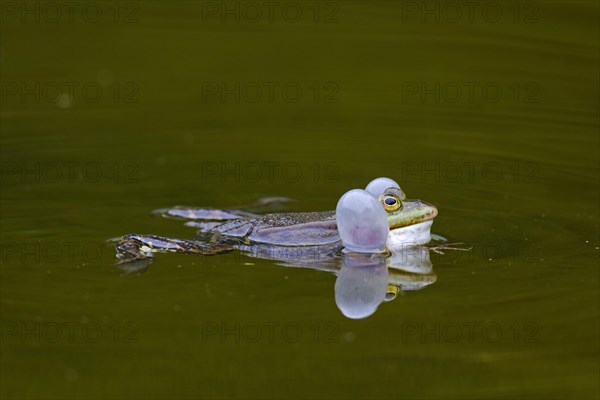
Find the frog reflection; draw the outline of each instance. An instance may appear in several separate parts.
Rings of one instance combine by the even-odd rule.
[[[382,254],[340,252],[333,256],[321,246],[314,246],[311,258],[307,257],[308,249],[304,249],[298,254],[291,248],[286,251],[273,252],[273,248],[269,246],[262,247],[250,246],[246,249],[241,249],[242,255],[274,260],[281,266],[296,268],[307,268],[332,273],[337,276],[334,286],[335,303],[343,315],[351,319],[362,319],[374,314],[382,303],[394,300],[400,292],[420,290],[436,282],[437,278],[430,260],[430,250],[426,247],[411,247]],[[137,262],[117,265],[125,273],[140,273],[146,270],[152,259],[145,259]]]
[[[347,317],[353,319],[361,319],[372,315],[382,302],[394,300],[400,291],[418,290],[437,281],[437,275],[433,273],[428,250],[424,248],[411,248],[404,251],[397,251],[388,256],[356,253],[348,253],[343,256],[341,267],[337,274],[335,286],[335,299],[337,307]]]

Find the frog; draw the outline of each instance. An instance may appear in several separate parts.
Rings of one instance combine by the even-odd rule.
[[[245,256],[271,260],[282,266],[324,271],[336,275],[335,294],[336,305],[345,316],[352,319],[365,318],[373,314],[381,303],[394,300],[400,292],[420,290],[434,283],[437,279],[429,259],[429,250],[443,254],[443,250],[469,250],[448,243],[447,239],[431,233],[431,226],[438,213],[437,206],[419,199],[409,199],[397,183],[389,178],[377,178],[357,194],[375,202],[374,211],[384,213],[383,226],[385,230],[385,251],[367,252],[350,250],[349,243],[343,240],[340,231],[353,224],[343,220],[342,199],[355,191],[348,192],[341,198],[335,211],[304,212],[300,213],[276,212],[293,200],[283,197],[262,198],[250,206],[224,209],[180,206],[156,210],[155,214],[165,218],[185,221],[185,225],[196,228],[197,232],[193,239],[183,239],[152,235],[128,234],[115,240],[117,264],[125,273],[144,272],[156,253],[180,253],[213,256],[237,250]],[[369,228],[372,223],[369,212],[350,208]]]
[[[304,257],[316,261],[327,259],[342,251],[344,247],[338,231],[335,211],[304,212],[296,213],[262,213],[272,205],[284,203],[290,199],[284,198],[263,198],[251,207],[236,209],[225,209],[186,207],[181,206],[154,211],[165,218],[174,218],[186,221],[186,225],[197,229],[196,237],[189,239],[183,239],[152,235],[129,234],[116,239],[116,256],[118,265],[152,258],[155,253],[166,253],[170,252],[205,255],[217,255],[239,250],[253,257],[301,261]],[[387,246],[390,250],[427,245],[432,239],[443,240],[443,238],[431,234],[430,229],[438,212],[435,205],[419,199],[408,199],[404,192],[395,181],[390,180],[382,184],[391,186],[385,189],[378,187],[372,188],[371,193],[376,196],[385,211],[389,227]]]

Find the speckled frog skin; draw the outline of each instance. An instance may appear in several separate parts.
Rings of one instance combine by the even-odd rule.
[[[302,246],[321,245],[335,243],[340,241],[336,223],[335,214],[332,210],[324,212],[292,213],[270,214],[257,218],[233,220],[214,227],[208,231],[235,238],[244,238],[246,243],[260,243],[284,246]]]

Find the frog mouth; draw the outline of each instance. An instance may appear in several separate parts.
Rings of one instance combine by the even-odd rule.
[[[427,244],[431,239],[431,227],[433,223],[433,217],[418,223],[403,227],[393,229],[389,232],[386,244],[389,250],[397,250]]]

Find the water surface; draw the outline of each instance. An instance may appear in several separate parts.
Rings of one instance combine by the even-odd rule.
[[[513,396],[547,398],[598,398],[598,384],[599,54],[598,3],[589,1],[562,2],[492,3],[503,12],[499,18],[480,13],[453,21],[436,1],[433,16],[423,12],[417,2],[277,3],[281,12],[254,22],[241,3],[231,2],[234,12],[223,17],[211,8],[215,2],[124,2],[95,2],[103,16],[64,13],[56,23],[36,2],[39,21],[10,8],[3,11],[0,44],[2,85],[1,298],[2,344],[2,398],[349,398],[501,398]],[[420,291],[406,292],[363,321],[342,316],[334,301],[334,274],[285,266],[236,254],[213,258],[171,254],[159,256],[144,274],[126,274],[113,266],[114,252],[107,239],[134,232],[191,238],[194,229],[155,216],[150,211],[179,204],[224,207],[246,204],[266,195],[294,197],[293,211],[332,210],[340,196],[380,175],[398,180],[408,195],[435,203],[440,211],[433,230],[454,242],[467,242],[474,250],[432,257],[438,282]],[[301,7],[298,21],[289,7]]]

